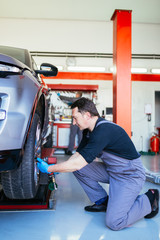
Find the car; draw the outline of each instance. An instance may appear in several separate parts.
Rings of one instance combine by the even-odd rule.
[[[29,51],[25,49],[4,46],[0,46],[0,167],[1,183],[3,191],[6,197],[10,199],[31,199],[35,197],[40,183],[41,174],[38,169],[36,159],[41,156],[42,148],[44,144],[46,144],[49,122],[49,118],[50,90],[41,78],[41,73],[45,76],[56,76],[58,72],[57,68],[51,64],[45,63],[41,64],[40,70],[38,70],[34,61]]]

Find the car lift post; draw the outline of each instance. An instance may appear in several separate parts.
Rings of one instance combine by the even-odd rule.
[[[17,200],[13,199],[9,199],[4,195],[3,190],[0,193],[0,211],[19,210],[36,210],[53,209],[55,200],[55,191],[57,188],[57,186],[54,173],[49,175],[47,174],[44,175],[44,180],[40,181],[40,186],[35,197],[36,198],[31,199]],[[43,148],[41,154],[41,158],[43,159],[47,159],[48,164],[54,164],[57,162],[57,158],[53,157],[54,149],[52,148]]]

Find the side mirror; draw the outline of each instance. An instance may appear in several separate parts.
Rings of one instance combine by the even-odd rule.
[[[51,64],[47,63],[42,63],[40,67],[40,70],[35,70],[36,74],[42,74],[46,77],[57,76],[58,72],[58,68],[55,66]]]

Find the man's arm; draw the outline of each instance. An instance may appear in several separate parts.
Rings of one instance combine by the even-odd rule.
[[[82,156],[77,152],[75,154],[70,157],[67,161],[60,163],[50,166],[49,165],[48,172],[73,172],[77,170],[79,170],[84,167],[88,164]]]

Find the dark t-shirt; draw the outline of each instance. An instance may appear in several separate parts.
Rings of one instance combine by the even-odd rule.
[[[103,150],[104,151],[112,154],[130,160],[132,160],[137,158],[141,156],[140,155],[136,150],[134,145],[130,138],[125,131],[125,130],[116,124],[113,123],[105,120],[102,118],[98,118],[98,119],[94,128],[92,132],[91,132],[87,129],[86,128],[83,132],[83,137],[81,142],[78,148],[77,147],[77,152],[89,163],[90,163],[97,157],[99,157]],[[104,122],[100,124],[101,120],[102,121]]]

